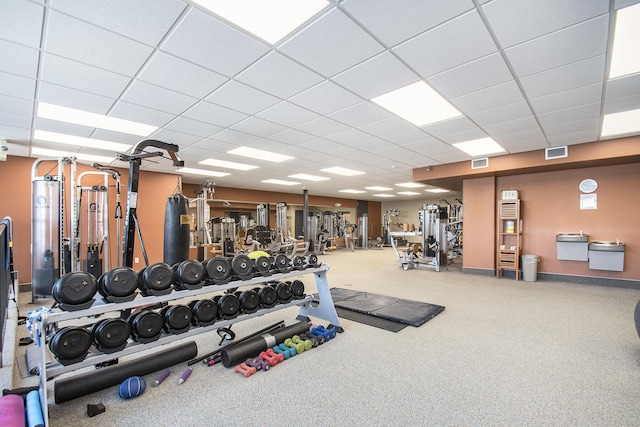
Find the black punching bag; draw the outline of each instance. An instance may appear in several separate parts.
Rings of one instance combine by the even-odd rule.
[[[168,197],[165,212],[163,262],[169,265],[173,265],[189,258],[190,223],[189,208],[189,204],[187,198],[182,194],[174,194]]]

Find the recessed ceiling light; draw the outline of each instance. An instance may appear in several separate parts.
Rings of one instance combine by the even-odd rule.
[[[371,99],[371,101],[417,126],[422,126],[450,119],[456,117],[463,115],[445,99],[437,93],[422,80],[417,82]]]
[[[601,136],[602,137],[632,133],[636,133],[640,131],[640,109],[636,109],[622,112],[604,115]]]
[[[345,189],[344,190],[340,190],[338,191],[344,193],[359,194],[366,193],[366,191],[361,190],[349,189]]]
[[[490,137],[483,138],[454,144],[452,145],[462,151],[472,156],[476,156],[500,153],[507,151],[498,144]]]
[[[248,157],[256,159],[265,160],[273,162],[280,162],[294,159],[294,157],[270,152],[253,148],[242,146],[229,151],[226,153]]]
[[[399,192],[396,194],[405,195],[417,195],[422,194],[418,192],[408,191],[401,191],[403,192]]]
[[[617,11],[613,45],[609,78],[610,79],[640,72],[640,55],[637,54],[640,49],[640,4],[636,4]]]
[[[366,187],[364,188],[370,190],[375,191],[390,191],[393,189],[391,188],[380,186],[369,186],[371,187]]]
[[[303,180],[314,181],[323,181],[328,180],[331,178],[317,176],[313,175],[305,174],[300,173],[302,174],[298,174],[290,175],[287,177],[291,178]]]
[[[374,194],[372,195],[376,197],[387,198],[391,198],[396,196],[391,194],[386,194],[383,193],[379,194]]]
[[[52,132],[35,129],[34,131],[34,135],[33,139],[36,140],[61,143],[70,145],[88,147],[97,149],[108,150],[119,152],[123,152],[127,151],[132,147],[131,145],[102,140],[76,136]]]
[[[297,182],[290,181],[275,179],[266,179],[268,180],[263,180],[260,182],[264,183],[282,185],[287,186],[298,185],[301,183]]]
[[[158,127],[132,121],[117,118],[89,112],[42,102],[38,102],[37,117],[92,127],[141,136],[147,136],[156,131]]]
[[[326,0],[280,0],[276,1],[256,0],[192,0],[192,2],[220,16],[272,44],[276,43],[313,16],[329,4]]]
[[[408,182],[406,183],[399,183],[394,185],[407,188],[420,188],[426,186],[423,184],[412,182]]]
[[[187,174],[193,174],[207,176],[218,177],[222,177],[230,175],[229,173],[223,172],[212,171],[187,167],[177,168],[176,172]]]
[[[198,162],[200,164],[224,168],[239,170],[250,170],[258,168],[258,166],[239,163],[209,158]]]
[[[425,190],[426,192],[437,193],[446,193],[450,191],[448,190],[436,188],[434,189],[429,189]]]
[[[358,171],[340,167],[333,167],[329,168],[321,169],[321,171],[329,173],[337,174],[347,176],[351,176],[362,175],[366,173],[364,172]]]
[[[30,150],[32,155],[60,158],[58,157],[74,157],[81,160],[106,164],[113,162],[116,158],[111,157],[71,152],[57,150],[47,149],[38,147],[34,147]]]

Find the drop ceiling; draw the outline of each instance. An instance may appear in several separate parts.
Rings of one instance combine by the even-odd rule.
[[[89,154],[115,155],[98,149],[41,143],[32,139],[36,129],[129,144],[139,142],[138,137],[35,117],[39,101],[159,126],[148,138],[176,144],[186,167],[232,172],[214,180],[218,186],[296,193],[308,188],[310,194],[345,197],[339,190],[379,186],[392,187],[397,200],[425,197],[400,195],[396,184],[412,181],[412,168],[472,160],[451,144],[490,136],[510,153],[597,141],[605,114],[640,108],[640,77],[636,74],[607,82],[615,11],[637,1],[605,0],[360,0],[330,1],[322,11],[273,46],[238,27],[187,2],[176,0],[32,0],[2,0],[0,23],[0,138],[9,141],[9,156],[31,156],[32,149],[39,146]],[[464,115],[453,120],[417,127],[372,103],[371,98],[423,79]],[[293,156],[295,160],[280,163],[243,159],[226,152],[241,145]],[[282,187],[260,182],[265,179],[283,179],[301,173],[330,177],[322,182],[299,181],[298,186]],[[197,164],[206,158],[254,164],[260,168],[248,171],[224,170]],[[176,173],[169,159],[143,162],[142,170]],[[361,171],[366,175],[343,177],[319,172],[334,165]],[[205,177],[184,174],[185,182],[200,183]],[[380,201],[368,190],[359,199]],[[114,159],[111,166],[126,167],[126,163]]]

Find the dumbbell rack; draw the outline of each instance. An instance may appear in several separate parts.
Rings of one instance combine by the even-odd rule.
[[[48,426],[47,381],[62,374],[167,344],[192,336],[293,306],[300,306],[298,318],[316,317],[327,321],[341,331],[338,317],[333,302],[326,276],[329,266],[324,264],[318,267],[296,270],[285,273],[275,273],[269,276],[261,276],[246,280],[237,280],[221,285],[204,286],[200,289],[175,291],[167,295],[141,297],[128,302],[118,303],[104,303],[98,300],[89,309],[51,313],[43,311],[33,324],[33,335],[40,346],[40,356],[38,364],[40,398],[45,425]],[[126,310],[225,290],[261,284],[270,281],[278,281],[314,273],[319,302],[312,305],[313,296],[309,295],[303,298],[248,314],[242,314],[232,319],[216,321],[213,325],[202,327],[193,326],[187,331],[178,335],[164,333],[158,340],[148,343],[129,342],[123,350],[114,353],[90,352],[83,361],[65,366],[58,362],[46,363],[48,348],[46,341],[50,327],[64,321],[98,316],[106,313]]]

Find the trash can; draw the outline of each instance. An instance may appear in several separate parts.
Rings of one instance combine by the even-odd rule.
[[[536,255],[522,255],[522,264],[523,280],[529,282],[535,282],[537,278],[537,265],[539,261],[539,257]]]

